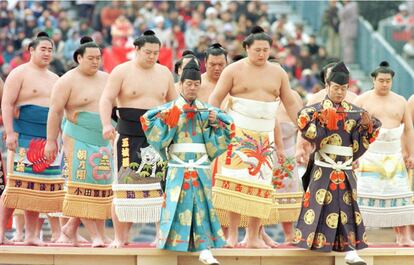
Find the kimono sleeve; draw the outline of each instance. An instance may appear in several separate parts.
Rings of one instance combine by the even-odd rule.
[[[147,111],[140,119],[142,127],[148,142],[154,149],[160,153],[161,157],[165,160],[167,160],[166,153],[166,149],[171,143],[177,131],[177,126],[179,117],[181,112],[178,108],[177,110],[175,105],[170,106],[172,107],[164,106],[154,109]]]
[[[216,123],[210,124],[208,120],[208,113],[206,112],[201,114],[202,120],[204,125],[202,130],[203,136],[205,143],[208,156],[210,160],[212,160],[220,155],[225,152],[232,139],[235,135],[235,126],[231,117],[221,110],[217,108],[213,108],[217,115]]]
[[[354,156],[353,159],[356,160],[364,154],[367,150],[369,146],[369,144],[374,142],[378,135],[381,126],[381,122],[376,118],[372,117],[371,119],[373,124],[372,128],[364,128],[361,124],[361,120],[358,121],[352,133],[353,151]]]
[[[320,123],[317,119],[317,111],[316,107],[309,106],[304,108],[298,113],[298,117],[297,124],[302,135],[302,137],[310,142],[315,144],[319,147],[320,141],[327,136],[327,130],[324,125]]]

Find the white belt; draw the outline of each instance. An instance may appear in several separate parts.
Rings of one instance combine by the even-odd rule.
[[[265,132],[269,131],[273,131],[275,127],[275,118],[273,119],[266,119],[254,118],[248,117],[237,112],[229,109],[228,113],[233,119],[235,126],[241,128],[256,131]]]
[[[351,147],[343,146],[331,145],[327,144],[319,151],[329,154],[333,154],[343,156],[353,156],[353,150]]]
[[[169,167],[188,168],[190,169],[188,170],[194,170],[194,168],[197,168],[210,169],[210,165],[201,165],[204,163],[209,161],[207,155],[203,155],[201,158],[196,161],[192,160],[190,160],[187,162],[183,161],[173,154],[171,154],[171,158],[175,160],[177,163],[173,163],[169,162],[168,165]]]
[[[353,151],[351,147],[338,146],[332,145],[325,145],[323,149],[319,150],[315,155],[315,164],[322,167],[331,168],[337,170],[352,170],[352,164],[353,160],[352,158],[344,162],[340,161],[336,162],[327,155],[328,154],[332,154],[344,156],[353,156]],[[326,161],[321,161],[321,157],[325,160]]]
[[[206,153],[206,151],[205,144],[195,143],[181,143],[179,144],[172,144],[169,148],[169,152],[174,153]]]

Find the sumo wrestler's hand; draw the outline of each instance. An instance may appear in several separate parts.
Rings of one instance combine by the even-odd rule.
[[[6,143],[7,149],[13,152],[15,152],[17,147],[18,135],[17,133],[13,132],[14,133],[7,134],[6,137]]]
[[[296,151],[295,155],[296,163],[303,166],[308,164],[309,160],[309,154],[310,153],[306,152],[305,148],[297,148]]]
[[[276,156],[278,160],[279,165],[280,164],[283,164],[285,162],[286,158],[285,153],[284,155],[284,150],[276,149]]]
[[[104,139],[109,140],[114,140],[115,136],[115,128],[111,125],[113,124],[108,124],[110,125],[105,125],[103,128],[102,134]]]
[[[412,156],[408,156],[404,159],[406,167],[408,168],[406,169],[413,169],[414,167],[414,156],[410,155]]]
[[[47,140],[44,149],[44,158],[48,161],[54,161],[56,157],[58,150],[56,141]]]

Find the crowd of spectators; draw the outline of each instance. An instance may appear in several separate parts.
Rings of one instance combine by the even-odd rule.
[[[227,49],[230,58],[245,53],[241,43],[253,25],[259,25],[273,37],[272,55],[287,70],[291,79],[291,86],[302,92],[317,92],[321,87],[318,73],[322,67],[332,59],[328,54],[326,49],[317,42],[318,37],[304,31],[304,26],[300,23],[292,23],[286,14],[277,15],[269,13],[269,6],[273,3],[262,1],[140,1],[98,1],[88,0],[66,1],[33,1],[1,0],[0,5],[0,75],[4,79],[12,69],[29,60],[29,54],[27,47],[33,37],[40,31],[46,31],[55,42],[55,56],[50,68],[60,76],[74,66],[72,54],[79,44],[79,38],[84,35],[89,35],[103,48],[103,70],[110,72],[116,65],[134,57],[133,39],[147,29],[153,29],[162,42],[159,61],[171,69],[175,60],[180,57],[184,49],[191,49],[202,63],[204,59],[204,50],[212,43],[219,42]]]

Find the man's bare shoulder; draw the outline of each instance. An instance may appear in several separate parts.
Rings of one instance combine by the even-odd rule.
[[[347,101],[351,102],[351,103],[355,101],[356,100],[358,96],[357,94],[353,92],[348,90],[346,97]]]
[[[410,105],[414,105],[414,95],[412,95],[408,100],[408,102]]]
[[[372,96],[373,92],[373,90],[369,90],[365,92],[364,92],[361,94],[357,96],[358,101],[359,100],[362,99],[370,98],[368,97]]]
[[[168,67],[165,66],[161,64],[156,63],[158,64],[154,64],[156,65],[154,66],[156,70],[165,75],[171,75],[171,72]]]
[[[79,78],[79,74],[76,68],[75,68],[68,71],[58,79],[55,85],[59,87],[59,89],[67,88],[69,89],[73,86],[71,85],[77,84],[76,82]]]
[[[26,63],[21,65],[20,65],[13,69],[11,71],[8,76],[8,78],[22,75],[26,72],[27,73],[26,71],[30,69],[29,68],[28,63]]]
[[[393,101],[395,100],[396,103],[401,104],[405,104],[407,101],[404,97],[392,91],[390,91],[390,95]]]
[[[236,62],[234,62],[225,67],[223,71],[224,73],[224,71],[231,72],[237,71],[243,69],[245,66],[245,62],[246,58],[244,59],[242,59]]]
[[[72,68],[74,69],[69,70],[59,78],[59,81],[61,82],[72,80],[70,79],[76,78],[77,74],[77,72],[76,68]]]
[[[276,71],[276,72],[281,74],[285,74],[286,72],[283,68],[279,63],[270,63],[270,61],[267,65],[267,67],[268,67],[274,71]]]
[[[125,71],[129,69],[132,65],[133,67],[133,63],[132,61],[129,61],[122,63],[113,68],[110,74],[112,77],[112,75],[116,75],[125,74]]]
[[[220,77],[221,80],[222,76],[229,77],[234,77],[234,74],[241,73],[245,65],[242,61],[245,59],[243,59],[236,62],[232,63],[225,67]]]
[[[100,71],[97,71],[97,75],[99,78],[103,78],[107,79],[109,76],[110,75],[106,72],[102,71],[98,70]]]
[[[55,80],[59,79],[59,76],[53,72],[49,70],[46,71],[48,72],[46,72],[48,76],[52,79],[56,79]]]

